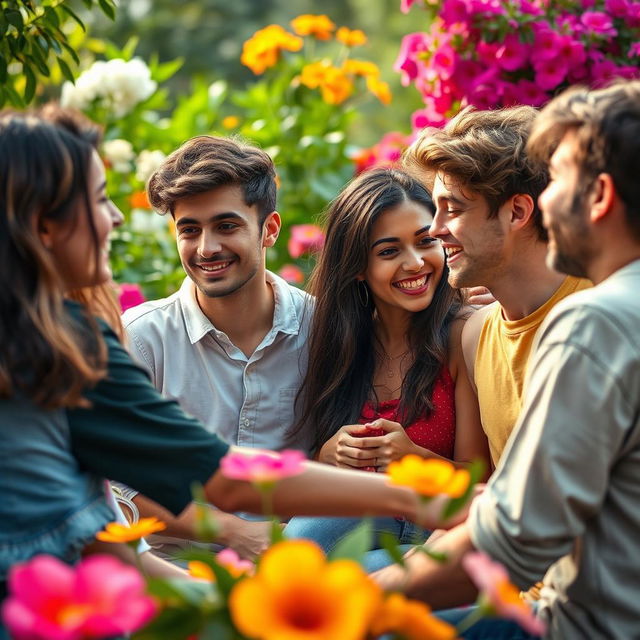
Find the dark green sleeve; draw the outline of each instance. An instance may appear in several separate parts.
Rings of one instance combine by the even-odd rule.
[[[101,322],[102,331],[108,350],[108,375],[84,396],[92,403],[92,407],[67,410],[74,453],[82,466],[93,473],[122,482],[152,499],[177,515],[191,500],[190,486],[194,482],[205,483],[218,468],[221,458],[227,453],[228,445],[204,429],[200,422],[186,414],[176,402],[164,399],[151,383],[147,373],[134,363],[113,332]]]

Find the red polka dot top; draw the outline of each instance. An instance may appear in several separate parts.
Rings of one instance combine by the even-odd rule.
[[[414,443],[448,459],[453,459],[455,438],[455,386],[447,366],[443,366],[434,386],[433,393],[433,401],[434,409],[429,416],[422,415],[414,422],[405,428],[407,434]],[[397,413],[399,398],[379,403],[377,407],[370,402],[366,402],[361,412],[359,422],[363,424],[381,418],[398,422]]]

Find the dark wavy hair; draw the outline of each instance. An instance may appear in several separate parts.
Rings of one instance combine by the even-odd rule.
[[[83,321],[74,320],[64,305],[65,286],[48,251],[43,247],[38,230],[43,219],[75,225],[80,215],[86,215],[93,238],[96,260],[99,255],[99,245],[88,194],[88,174],[93,147],[90,141],[34,116],[5,112],[0,115],[0,345],[0,397],[11,398],[19,393],[45,409],[87,405],[82,393],[88,386],[94,384],[106,374],[106,348],[99,336],[97,324],[86,314]]]
[[[310,280],[309,288],[316,300],[310,334],[309,367],[298,398],[303,404],[298,428],[310,429],[315,435],[315,449],[323,445],[342,425],[357,422],[363,405],[372,394],[375,362],[374,341],[374,307],[371,295],[367,306],[363,305],[358,293],[358,277],[367,267],[369,239],[372,227],[380,215],[407,200],[417,202],[433,212],[433,201],[424,186],[406,173],[393,169],[378,169],[360,175],[351,182],[332,203],[325,214],[326,238],[324,247]],[[432,395],[435,382],[446,359],[450,324],[462,306],[462,294],[449,287],[446,266],[431,303],[425,310],[413,314],[410,330],[409,341],[413,354],[413,363],[403,381],[398,414],[406,424],[413,422],[418,416],[433,411]]]

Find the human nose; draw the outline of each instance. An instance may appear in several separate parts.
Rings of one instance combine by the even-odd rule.
[[[438,238],[448,234],[448,230],[446,226],[445,214],[437,210],[434,217],[429,229],[429,234],[431,237]]]
[[[124,220],[124,216],[120,209],[111,200],[109,209],[113,228],[118,227],[122,224]]]
[[[203,258],[207,258],[212,256],[221,251],[221,245],[215,234],[209,233],[203,230],[200,235],[198,250],[199,255]]]
[[[403,265],[404,270],[409,272],[414,271],[418,271],[422,268],[424,264],[424,260],[422,254],[415,248],[411,248],[407,251]]]

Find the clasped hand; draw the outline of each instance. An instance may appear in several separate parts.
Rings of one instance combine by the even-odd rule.
[[[379,419],[366,424],[344,425],[322,449],[319,460],[329,462],[335,466],[384,472],[391,462],[397,460],[410,453],[416,453],[416,446],[407,435],[402,425],[396,422],[384,419]],[[365,435],[373,430],[382,431],[383,435]]]

